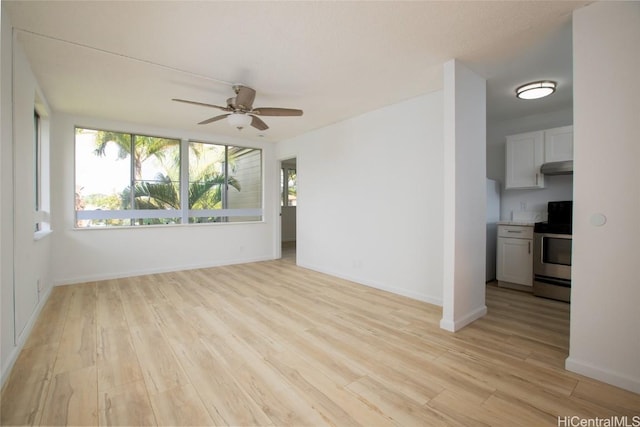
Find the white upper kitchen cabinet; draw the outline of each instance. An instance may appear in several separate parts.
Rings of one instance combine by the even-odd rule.
[[[544,163],[569,160],[573,160],[573,126],[565,126],[539,131],[507,136],[506,149],[506,166],[505,189],[529,189],[544,188],[544,176],[540,172],[540,166]]]
[[[564,126],[566,127],[553,128],[545,131],[544,153],[546,162],[564,161],[573,159],[573,126]]]
[[[508,136],[507,135],[506,148],[506,166],[505,189],[526,188],[544,188],[544,179],[540,172],[540,167],[543,163],[545,159],[544,154],[544,140],[545,136],[544,131],[538,131]]]

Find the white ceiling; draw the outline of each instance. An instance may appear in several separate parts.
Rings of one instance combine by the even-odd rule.
[[[459,2],[383,1],[371,2],[315,1],[299,2],[136,1],[126,2],[77,1],[3,1],[47,100],[54,110],[178,129],[188,129],[238,136],[238,132],[223,121],[197,127],[195,123],[218,114],[219,110],[171,102],[174,97],[221,105],[232,94],[231,83],[242,83],[258,90],[254,106],[303,108],[304,117],[268,117],[264,139],[278,141],[443,87],[441,63],[456,57],[487,79],[488,115],[492,121],[566,108],[572,104],[571,11],[590,2],[585,1]],[[524,101],[514,98],[515,86],[537,79],[558,80],[559,90],[544,100]],[[243,137],[256,138],[260,132],[252,128],[242,130]]]

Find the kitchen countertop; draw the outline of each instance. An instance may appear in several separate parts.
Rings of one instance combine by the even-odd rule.
[[[529,226],[533,227],[534,225],[534,223],[532,222],[516,221],[499,221],[498,220],[497,225],[503,225],[522,226]]]

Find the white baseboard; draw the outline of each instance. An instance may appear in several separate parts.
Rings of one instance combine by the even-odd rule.
[[[116,279],[171,272],[209,268],[255,262],[259,262],[273,260],[273,256],[266,256],[247,259],[228,260],[223,262],[200,264],[187,265],[155,268],[131,271],[109,274],[98,274],[62,279],[54,279],[54,286],[58,286],[75,284],[99,281]]]
[[[4,387],[4,385],[9,376],[14,365],[39,316],[51,293],[53,286],[49,286],[49,288],[45,291],[28,321],[21,333],[15,346],[11,350],[0,375],[0,387]]]
[[[602,368],[583,361],[577,360],[569,356],[565,361],[565,369],[624,389],[636,393],[640,393],[640,378],[630,378],[628,374],[621,373]]]
[[[433,305],[442,306],[442,299],[425,294],[401,288],[390,287],[380,283],[376,283],[369,281],[363,281],[362,279],[315,266],[302,263],[296,264],[302,268],[306,268],[321,273],[329,275],[353,282],[361,285],[381,290],[431,304]]]
[[[443,318],[440,322],[440,328],[451,332],[455,332],[463,328],[474,321],[486,315],[487,311],[486,305],[482,306],[472,311],[457,319],[447,319]]]

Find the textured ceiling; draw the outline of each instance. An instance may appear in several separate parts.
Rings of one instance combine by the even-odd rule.
[[[258,90],[255,106],[302,108],[304,117],[265,117],[270,129],[262,133],[266,139],[277,141],[443,87],[441,63],[456,57],[488,80],[488,114],[492,121],[564,108],[571,106],[571,11],[589,2],[391,2],[282,2],[144,1],[126,2],[76,1],[68,2],[2,1],[46,97],[53,110],[180,129],[196,129],[214,134],[239,135],[223,121],[199,127],[195,123],[217,114],[218,110],[172,102],[175,97],[222,105],[232,93],[231,84],[242,83]],[[527,102],[515,99],[513,92],[517,85],[536,79],[555,79],[561,84],[556,94],[544,100]],[[251,128],[242,131],[242,136],[252,138],[261,133]]]

